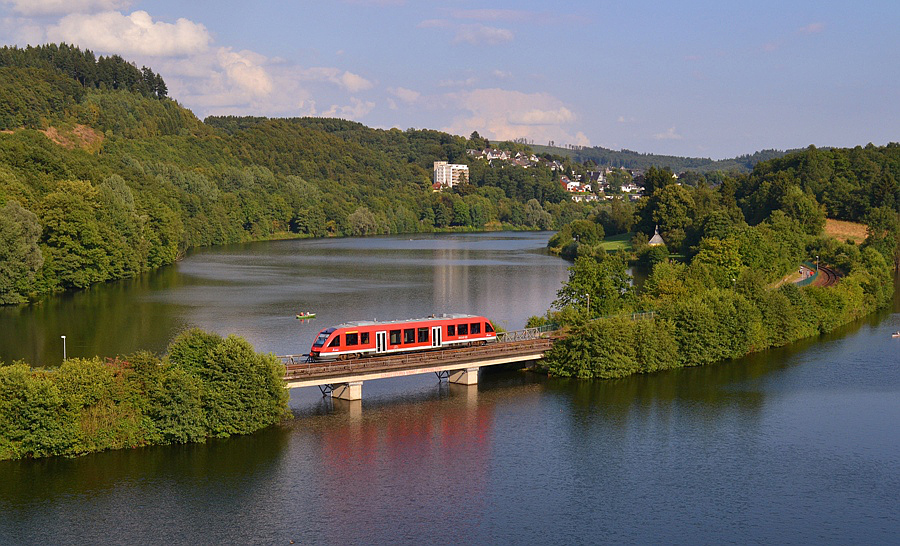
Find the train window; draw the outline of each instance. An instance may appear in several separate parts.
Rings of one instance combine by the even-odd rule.
[[[398,345],[400,344],[401,336],[401,330],[397,329],[399,330],[391,330],[390,333],[390,345]]]
[[[313,346],[319,347],[323,346],[327,340],[330,334],[336,330],[333,328],[329,328],[322,331],[317,338]]]
[[[468,324],[459,324],[457,328],[458,335],[462,336],[463,335],[468,335]]]
[[[491,323],[489,322],[485,322],[485,331],[486,333],[490,333],[494,332],[494,329]]]
[[[328,347],[340,347],[340,336],[338,335],[329,343]]]
[[[470,326],[470,330],[471,334],[480,334],[481,332],[481,324],[479,323],[471,323]]]
[[[455,336],[456,334],[456,329],[455,325],[448,325],[447,328],[447,335],[450,336]]]
[[[362,345],[366,345],[370,343],[370,337],[368,332],[362,332],[360,335],[360,342]]]
[[[353,346],[358,345],[358,340],[359,336],[358,333],[347,333],[346,336],[345,342],[347,346]]]
[[[417,328],[417,341],[420,343],[427,343],[429,340],[429,330],[426,326],[426,328]]]
[[[408,329],[404,329],[404,333],[403,340],[404,344],[410,344],[415,343],[415,329],[412,328]]]

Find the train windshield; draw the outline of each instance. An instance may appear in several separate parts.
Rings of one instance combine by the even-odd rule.
[[[328,338],[330,334],[336,330],[333,328],[328,328],[330,329],[323,330],[318,336],[314,343],[314,347],[320,347],[324,345]]]

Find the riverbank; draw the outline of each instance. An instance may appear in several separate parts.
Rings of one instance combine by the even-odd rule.
[[[717,284],[705,269],[664,262],[656,265],[645,285],[645,293],[637,298],[630,288],[614,287],[598,295],[594,287],[594,305],[618,308],[627,312],[591,320],[574,310],[570,304],[580,305],[589,287],[585,281],[599,274],[593,258],[581,257],[571,269],[569,284],[560,293],[561,312],[551,315],[565,325],[565,334],[547,353],[544,369],[553,376],[607,379],[678,368],[713,364],[827,333],[888,305],[895,294],[891,268],[876,250],[866,247],[848,267],[849,273],[833,286],[810,286],[801,288],[794,284],[785,284],[773,289],[751,270],[745,270],[730,283]],[[634,321],[630,314],[634,304],[653,313],[652,318]],[[606,263],[617,259],[605,258]]]
[[[101,451],[164,444],[202,442],[209,438],[220,438],[251,433],[276,423],[286,416],[288,395],[283,385],[284,367],[274,356],[257,353],[247,341],[236,336],[225,338],[195,329],[183,333],[171,343],[164,358],[145,351],[115,359],[69,359],[55,369],[35,369],[21,363],[0,367],[0,459],[38,458],[52,456],[77,456]]]

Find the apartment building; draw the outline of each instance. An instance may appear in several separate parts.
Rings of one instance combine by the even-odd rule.
[[[460,183],[468,182],[469,176],[468,166],[460,164],[450,164],[445,161],[436,161],[434,164],[434,188],[452,187]]]

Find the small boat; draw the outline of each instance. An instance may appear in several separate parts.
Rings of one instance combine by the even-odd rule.
[[[316,313],[306,312],[305,311],[296,315],[297,320],[298,319],[309,319],[314,318],[316,317]]]
[[[900,331],[896,331],[898,332],[894,332],[891,337],[894,338],[900,338]]]

